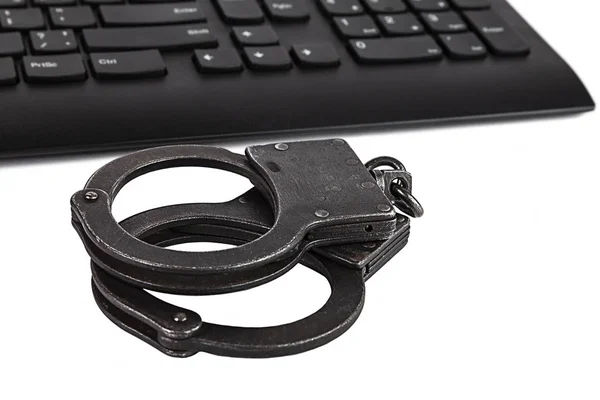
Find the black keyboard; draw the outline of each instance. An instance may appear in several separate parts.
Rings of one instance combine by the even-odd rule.
[[[0,0],[0,156],[78,151],[234,136],[357,126],[381,125],[500,116],[584,111],[594,109],[594,103],[575,73],[504,0],[136,0]]]

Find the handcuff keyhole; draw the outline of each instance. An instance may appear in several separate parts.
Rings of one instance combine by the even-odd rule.
[[[281,169],[277,163],[273,162],[267,162],[266,164],[269,169],[270,170],[276,173],[281,171]]]
[[[373,230],[373,226],[371,225],[367,225],[367,227],[366,225],[364,229],[365,231],[366,232],[372,232]]]

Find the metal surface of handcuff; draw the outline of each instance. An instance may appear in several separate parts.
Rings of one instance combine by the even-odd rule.
[[[232,153],[222,148],[194,145],[169,146],[140,151],[112,161],[97,171],[82,190],[75,193],[71,200],[72,222],[91,258],[93,294],[99,307],[115,324],[170,356],[185,357],[201,352],[237,357],[276,357],[307,351],[331,341],[346,331],[358,317],[363,306],[366,281],[406,245],[409,234],[409,217],[421,217],[423,210],[412,194],[412,178],[399,161],[386,157],[375,159],[364,165],[344,140],[335,139],[247,147],[245,155]],[[168,304],[143,289],[176,294],[203,295],[232,292],[247,289],[273,280],[300,263],[328,278],[332,292],[326,304],[314,314],[293,323],[265,328],[231,327],[204,322],[196,312]],[[172,205],[143,212],[118,223],[111,214],[112,201],[126,183],[139,176],[156,170],[182,166],[196,166],[222,169],[247,177],[255,188],[226,203]],[[190,242],[212,242],[238,245],[231,249],[203,252],[185,252],[164,248],[172,245]]]

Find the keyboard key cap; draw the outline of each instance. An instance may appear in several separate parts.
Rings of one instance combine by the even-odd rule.
[[[41,29],[45,27],[44,19],[41,10],[36,8],[30,9],[2,10],[0,16],[0,28],[8,30],[26,30]]]
[[[450,33],[467,31],[468,28],[464,20],[456,13],[449,11],[451,12],[433,13],[423,13],[422,18],[427,26],[434,32],[441,33]]]
[[[503,56],[524,56],[530,54],[530,48],[516,32],[494,12],[490,10],[488,11],[472,11],[464,13],[466,19],[472,24],[475,29],[490,48],[493,53]]]
[[[362,14],[364,10],[359,0],[319,0],[322,7],[328,14],[333,15],[355,15]]]
[[[86,79],[87,75],[81,56],[78,54],[71,54],[67,55],[43,56],[27,56],[23,58],[23,62],[26,81],[32,83],[54,83],[78,81],[82,81]]]
[[[17,84],[18,80],[13,60],[9,57],[4,58],[0,58],[0,85],[4,86],[7,85],[12,85]]]
[[[50,8],[49,11],[50,19],[54,27],[61,28],[71,28],[75,29],[80,28],[92,27],[96,26],[96,21],[93,13],[91,7],[87,6],[82,6],[78,7],[70,7]]]
[[[161,77],[166,75],[166,68],[162,58],[160,52],[156,50],[146,50],[142,51],[109,53],[90,53],[90,63],[94,77],[100,80],[108,79],[125,79],[138,78]]]
[[[340,65],[340,59],[334,47],[328,43],[321,44],[315,44],[293,45],[292,48],[292,54],[293,56],[301,67],[312,68],[319,68],[336,67]]]
[[[82,0],[82,3],[85,4],[92,5],[111,4],[118,4],[125,3],[125,0]]]
[[[443,11],[449,9],[449,5],[447,1],[443,0],[407,0],[413,9],[417,11]]]
[[[451,0],[451,1],[456,8],[463,9],[485,9],[490,8],[490,5],[489,0]]]
[[[438,60],[442,58],[442,51],[433,38],[424,35],[415,37],[353,40],[350,41],[350,47],[358,62],[365,63],[393,63],[423,61]]]
[[[168,3],[179,2],[182,0],[130,0],[127,2],[137,4],[144,4],[163,3]]]
[[[76,4],[76,0],[33,0],[33,4],[37,6],[65,6],[74,5]]]
[[[199,71],[205,73],[222,73],[239,72],[243,70],[243,65],[240,57],[237,51],[231,48],[219,48],[221,49],[207,50],[195,50],[193,58],[194,63]]]
[[[282,46],[270,46],[268,47],[252,47],[244,49],[244,54],[250,68],[254,70],[264,71],[285,70],[290,69],[292,65],[290,57],[287,51]]]
[[[376,37],[380,36],[380,32],[374,21],[370,16],[364,15],[365,16],[351,17],[338,17],[334,18],[334,23],[338,31],[342,37],[351,38],[372,37]]]
[[[123,28],[89,29],[83,29],[83,39],[89,51],[141,50],[146,49],[173,50],[185,48],[212,48],[218,45],[217,39],[213,36],[207,24],[196,24],[194,25],[184,25],[153,27]]]
[[[468,59],[476,59],[485,58],[487,55],[487,51],[484,45],[476,35],[469,32],[470,33],[465,33],[449,35],[441,35],[440,40],[450,58],[461,60]]]
[[[27,4],[26,0],[0,0],[0,8],[14,8],[25,7]]]
[[[232,35],[237,44],[241,46],[254,46],[278,44],[279,42],[279,38],[271,26],[263,25],[264,26],[248,27],[234,27],[232,30]]]
[[[258,24],[264,21],[264,15],[256,0],[216,0],[219,9],[226,22],[233,24]]]
[[[0,33],[0,56],[19,56],[25,53],[24,45],[20,33],[16,32],[9,33]]]
[[[383,30],[387,35],[394,36],[401,36],[418,35],[423,34],[425,30],[423,26],[413,14],[399,14],[397,15],[381,15],[377,17]]]
[[[364,2],[371,12],[378,13],[401,13],[406,11],[407,7],[403,0],[365,0]]]
[[[197,3],[189,2],[184,3],[161,4],[139,5],[103,5],[99,7],[99,12],[104,23],[108,26],[152,25],[172,24],[181,23],[206,21],[204,14]]]
[[[73,31],[69,30],[58,30],[54,31],[46,31],[30,32],[30,39],[33,51],[38,54],[68,53],[78,51],[78,46]]]
[[[265,5],[268,13],[271,19],[279,21],[301,21],[309,19],[309,12],[306,6],[305,0],[266,0]]]

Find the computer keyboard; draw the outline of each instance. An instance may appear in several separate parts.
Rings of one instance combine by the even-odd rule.
[[[233,136],[346,127],[357,127],[498,116],[587,111],[595,105],[575,73],[504,0],[212,0],[188,1],[156,0],[0,0],[0,156],[82,151],[169,142],[196,141]]]

